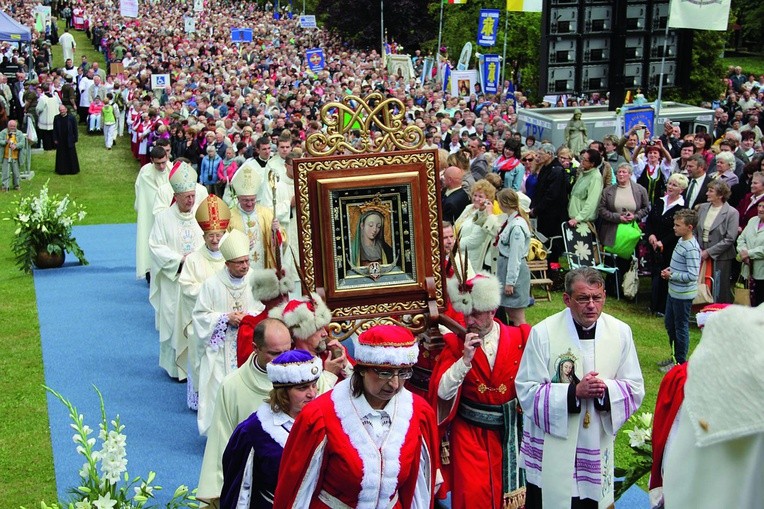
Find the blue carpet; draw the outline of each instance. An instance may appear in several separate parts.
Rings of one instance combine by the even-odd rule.
[[[134,266],[135,224],[75,227],[75,234],[91,265],[80,267],[70,254],[64,267],[57,270],[38,270],[34,272],[46,383],[72,401],[91,427],[97,431],[100,415],[97,396],[91,386],[96,385],[103,393],[109,419],[119,414],[127,435],[128,471],[132,477],[139,475],[146,477],[151,469],[157,472],[156,483],[166,488],[158,497],[160,501],[168,500],[178,485],[196,486],[205,440],[198,436],[195,414],[185,406],[185,385],[172,381],[158,365],[158,338],[153,326],[153,310],[148,301],[148,288],[145,281],[135,281]],[[77,485],[83,460],[75,451],[67,410],[54,397],[48,396],[48,404],[55,469],[59,496],[65,498],[67,489]],[[618,509],[641,509],[649,507],[647,493],[632,487],[616,505]]]

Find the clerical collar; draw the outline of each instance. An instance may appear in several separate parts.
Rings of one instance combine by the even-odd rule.
[[[586,340],[590,340],[595,338],[596,326],[596,322],[588,328],[585,328],[581,325],[574,321],[574,325],[576,329],[579,339]]]
[[[243,283],[245,278],[244,277],[238,278],[232,276],[227,266],[225,269],[231,283],[235,285],[239,285]]]
[[[260,367],[260,366],[257,361],[257,354],[255,354],[252,359],[252,362],[254,367],[258,372],[267,374],[267,373],[266,369]]]

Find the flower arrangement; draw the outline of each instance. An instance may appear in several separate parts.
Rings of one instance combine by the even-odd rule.
[[[75,433],[72,438],[76,446],[76,451],[86,459],[79,473],[81,480],[80,485],[69,490],[72,499],[67,503],[60,502],[49,505],[41,502],[41,509],[137,509],[157,506],[145,506],[151,499],[155,499],[155,492],[162,490],[162,486],[152,485],[156,472],[150,472],[145,480],[140,477],[130,479],[127,470],[126,436],[123,432],[124,428],[118,416],[111,421],[107,420],[103,397],[100,391],[94,388],[100,399],[101,419],[99,426],[98,439],[91,436],[94,430],[84,423],[84,417],[69,400],[48,386],[44,388],[62,402],[68,409]],[[176,489],[172,498],[165,506],[167,509],[198,508],[194,494],[196,490],[190,492],[187,486],[181,485]]]
[[[83,206],[70,199],[68,195],[61,197],[49,194],[47,181],[37,196],[25,196],[14,202],[16,207],[5,220],[13,220],[17,226],[11,246],[19,269],[25,272],[30,272],[39,252],[63,256],[65,251],[72,252],[84,266],[88,264],[83,252],[72,235],[72,225],[83,220],[86,214]]]
[[[615,501],[634,484],[651,471],[652,465],[652,436],[653,414],[648,412],[643,413],[633,415],[629,420],[633,425],[633,429],[626,429],[622,430],[629,436],[629,444],[635,453],[632,460],[627,468],[615,467],[615,476],[624,479],[615,481]]]

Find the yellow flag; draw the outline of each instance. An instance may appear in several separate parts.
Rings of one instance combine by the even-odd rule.
[[[509,11],[536,12],[542,12],[542,0],[507,0],[506,10]]]

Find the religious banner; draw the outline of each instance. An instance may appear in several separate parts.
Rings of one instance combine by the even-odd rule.
[[[430,56],[425,57],[422,69],[422,73],[420,77],[420,82],[423,87],[427,81],[433,77],[434,58]]]
[[[483,75],[483,89],[485,93],[491,94],[495,94],[499,92],[499,81],[500,59],[499,55],[492,54],[483,56],[483,63],[482,67]]]
[[[673,28],[684,28],[704,30],[726,31],[728,27],[731,0],[715,0],[711,1],[695,0],[671,0],[668,23],[668,27]]]
[[[231,42],[234,43],[252,42],[253,38],[253,33],[252,29],[244,28],[231,28]]]
[[[138,0],[120,0],[120,13],[122,17],[138,18]]]
[[[311,71],[317,72],[325,68],[325,58],[323,49],[319,48],[315,48],[306,51],[305,57],[306,61],[306,64]]]
[[[633,127],[639,125],[644,125],[652,132],[654,132],[653,128],[655,112],[652,107],[633,107],[626,110],[624,114],[624,123],[625,131],[628,132]],[[644,135],[640,135],[640,142],[643,136]]]
[[[543,0],[507,0],[506,9],[508,11],[533,12],[542,12],[542,8]]]
[[[195,31],[195,18],[192,16],[184,16],[184,30],[187,34],[196,32]]]
[[[450,82],[450,92],[452,96],[468,97],[475,91],[475,87],[478,82],[478,71],[473,69],[464,71],[454,70],[451,71]]]
[[[204,0],[194,0],[194,5],[193,10],[196,12],[200,12],[204,10]]]
[[[388,55],[387,64],[389,74],[402,77],[406,82],[415,77],[415,73],[410,55],[406,54],[393,54]]]
[[[478,33],[477,42],[479,46],[488,47],[496,45],[500,13],[500,10],[496,9],[481,9],[479,14]]]

